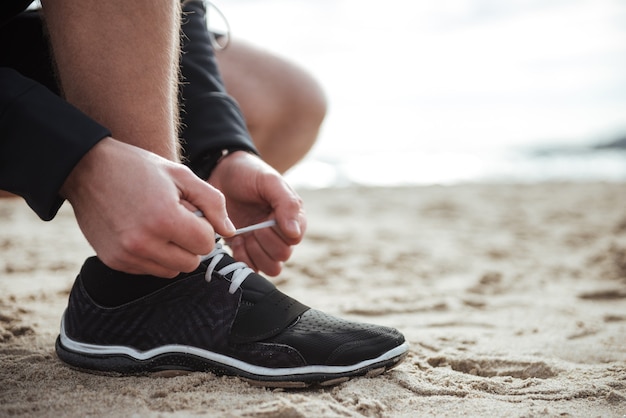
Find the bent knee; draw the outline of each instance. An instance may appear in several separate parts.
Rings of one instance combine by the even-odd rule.
[[[254,125],[258,123],[265,124],[269,121],[283,122],[286,115],[292,120],[307,121],[311,124],[321,124],[327,112],[327,103],[326,96],[319,82],[305,69],[289,60],[241,41],[234,40],[229,48],[218,54],[218,61],[228,91],[239,103],[248,121]],[[254,67],[254,71],[248,70]]]
[[[327,113],[327,99],[324,90],[318,81],[305,69],[293,63],[286,62],[281,70],[282,74],[277,77],[275,88],[276,95],[274,96],[279,108],[292,114],[291,116],[297,119],[304,118],[308,119],[315,123],[321,124]]]

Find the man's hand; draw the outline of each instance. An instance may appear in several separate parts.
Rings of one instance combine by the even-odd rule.
[[[197,177],[185,166],[167,160],[140,148],[106,137],[81,159],[65,182],[61,194],[71,202],[81,230],[103,262],[112,268],[135,274],[150,274],[162,277],[174,277],[180,272],[193,271],[199,264],[201,255],[207,254],[214,248],[214,232],[227,236],[233,235],[234,228],[227,215],[224,197],[220,192]],[[205,215],[207,219],[200,218],[192,213],[199,208]]]
[[[233,238],[230,242],[235,258],[246,263],[251,267],[273,276],[279,274],[282,268],[282,262],[287,260],[292,252],[292,246],[297,244],[302,240],[306,227],[306,220],[300,197],[293,191],[279,173],[257,157],[246,152],[237,151],[220,161],[208,181],[224,194],[229,215],[237,227],[243,227],[270,219],[276,219],[277,227],[255,231]]]

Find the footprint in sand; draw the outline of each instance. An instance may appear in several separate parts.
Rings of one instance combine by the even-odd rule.
[[[485,295],[494,295],[503,293],[506,291],[506,287],[504,285],[504,276],[502,272],[496,271],[487,271],[480,277],[477,283],[473,286],[467,289],[470,293]]]
[[[16,321],[3,321],[4,316],[0,316],[0,343],[9,341],[23,336],[28,335],[34,334],[34,329],[31,327],[17,324],[13,323]]]
[[[15,312],[5,313],[9,308],[8,304],[5,303],[4,300],[0,300],[0,309],[5,312],[0,313],[0,343],[5,342],[27,335],[34,334],[34,330],[31,326],[20,325],[20,314],[26,313],[27,311],[21,308]]]
[[[545,379],[554,377],[558,375],[558,371],[544,362],[540,361],[517,361],[494,358],[488,358],[478,359],[466,358],[456,359],[443,356],[437,356],[427,359],[428,363],[433,367],[449,367],[453,370],[463,373],[482,377],[505,376],[521,379],[536,378]]]
[[[580,293],[577,297],[581,299],[592,300],[609,300],[622,299],[626,298],[626,289],[604,289],[602,290],[597,290]]]

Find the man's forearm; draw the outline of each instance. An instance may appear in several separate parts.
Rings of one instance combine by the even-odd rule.
[[[179,49],[180,4],[178,0],[49,0],[42,3],[63,93],[68,101],[109,129],[115,138],[156,153],[171,160],[178,160],[177,123],[177,97]]]

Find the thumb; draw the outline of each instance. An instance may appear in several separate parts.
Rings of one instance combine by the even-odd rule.
[[[300,242],[303,237],[306,226],[306,218],[304,212],[302,199],[282,178],[278,177],[273,185],[267,188],[268,190],[266,194],[269,203],[274,210],[279,229],[286,238],[293,244]]]

